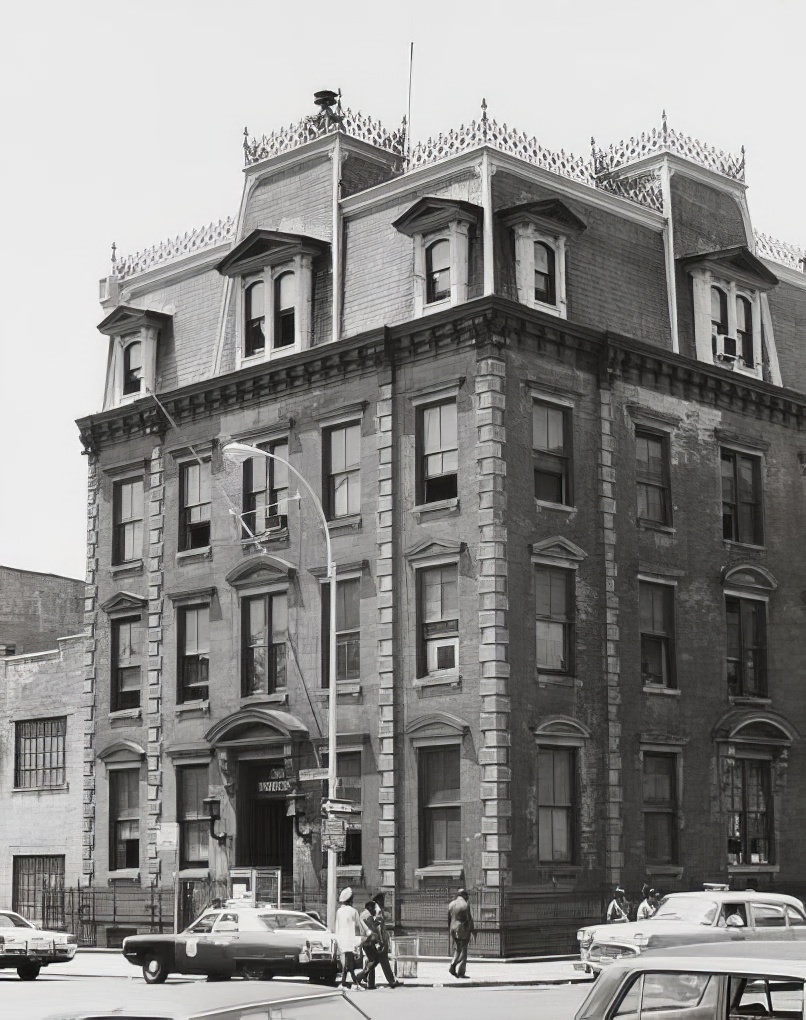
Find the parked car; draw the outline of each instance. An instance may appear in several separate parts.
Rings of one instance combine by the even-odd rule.
[[[178,934],[142,934],[125,938],[121,950],[128,961],[142,968],[144,980],[150,984],[163,983],[170,973],[199,974],[222,979],[238,976],[254,980],[278,976],[306,976],[314,981],[335,983],[339,958],[335,936],[322,924],[303,912],[271,908],[231,905],[205,910],[186,930]]]
[[[779,1018],[804,1018],[806,966],[802,945],[757,941],[744,943],[693,945],[661,952],[653,951],[616,962],[602,972],[575,1015],[575,1020],[610,1020],[616,1018],[640,1020],[741,1020],[748,1016],[767,1016]]]
[[[654,916],[646,921],[595,925],[583,928],[577,932],[583,969],[596,973],[616,959],[636,955],[647,949],[665,948],[694,943],[743,941],[749,939],[759,939],[783,941],[798,940],[806,941],[806,914],[800,900],[787,895],[752,891],[697,891],[669,894],[662,899]]]
[[[21,980],[33,980],[37,978],[42,967],[54,963],[71,961],[75,955],[77,948],[77,936],[68,933],[45,930],[37,926],[14,911],[0,909],[0,968],[15,968]]]

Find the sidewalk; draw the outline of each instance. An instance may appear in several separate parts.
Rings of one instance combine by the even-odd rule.
[[[574,968],[572,958],[552,958],[520,960],[506,960],[472,957],[468,960],[467,977],[463,979],[453,978],[448,972],[450,960],[446,957],[422,957],[417,959],[417,977],[400,977],[405,985],[424,987],[454,987],[461,988],[500,985],[545,985],[587,982],[591,980],[590,976]],[[73,962],[53,968],[53,974],[57,969],[73,976],[86,976],[140,978],[140,970],[127,962],[118,950],[79,949]],[[382,975],[378,974],[378,987],[386,987]]]

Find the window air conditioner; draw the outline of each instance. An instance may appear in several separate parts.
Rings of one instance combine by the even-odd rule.
[[[734,363],[737,359],[737,342],[736,338],[723,334],[714,334],[712,338],[715,351],[715,360],[722,363]]]
[[[279,514],[270,510],[266,510],[265,517],[265,531],[273,531],[282,529],[287,526],[287,515],[283,514]]]
[[[427,648],[427,668],[429,673],[448,670],[453,670],[457,669],[458,651],[458,637],[436,639],[429,642]]]

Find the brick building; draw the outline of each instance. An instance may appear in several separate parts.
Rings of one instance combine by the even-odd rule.
[[[305,776],[324,763],[327,729],[328,596],[325,538],[312,501],[283,467],[289,461],[320,496],[337,570],[338,771],[344,796],[361,805],[349,823],[340,869],[343,884],[397,890],[399,901],[461,882],[491,897],[487,943],[493,953],[528,947],[535,907],[557,893],[585,908],[613,881],[686,889],[708,879],[790,887],[800,882],[798,793],[806,779],[806,713],[797,673],[804,654],[801,546],[806,287],[801,250],[755,232],[747,205],[743,161],[663,128],[580,159],[557,153],[487,118],[408,152],[404,136],[342,110],[326,94],[319,115],[260,141],[245,139],[245,191],[236,217],[116,263],[101,287],[109,365],[103,411],[78,421],[89,463],[88,652],[85,680],[95,710],[86,730],[84,869],[89,880],[199,884],[238,866],[280,866],[287,897],[310,902],[322,897],[321,782]],[[234,466],[223,449],[233,439],[272,453]],[[219,839],[210,839],[203,800],[220,801]]]
[[[38,920],[59,924],[63,919],[61,900],[46,903],[42,896],[79,881],[83,875],[82,827],[84,714],[82,705],[85,647],[83,629],[84,581],[0,566],[0,805],[0,902]]]

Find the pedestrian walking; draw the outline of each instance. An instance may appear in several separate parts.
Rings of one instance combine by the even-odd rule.
[[[453,948],[453,957],[449,969],[451,975],[458,978],[466,978],[467,955],[470,939],[475,929],[469,902],[467,889],[461,888],[457,892],[456,897],[448,904],[448,914],[449,930]]]
[[[361,977],[356,974],[356,948],[363,936],[364,932],[358,912],[353,906],[353,892],[351,887],[346,887],[339,895],[339,906],[336,912],[335,925],[335,934],[342,960],[342,968],[341,987],[350,987],[347,983],[347,974],[351,975],[354,987],[361,987]]]
[[[394,988],[404,984],[395,977],[390,960],[391,940],[386,923],[385,912],[385,893],[380,892],[367,902],[360,918],[369,933],[365,938],[363,947],[367,957],[367,964],[362,974],[366,979],[366,988],[375,989],[375,970],[380,966],[389,987]]]
[[[624,923],[629,920],[626,901],[625,890],[619,885],[615,890],[614,895],[608,906],[606,913],[606,923]]]
[[[658,906],[658,898],[655,888],[650,888],[638,908],[636,918],[639,921],[645,920],[651,918],[657,910]]]

